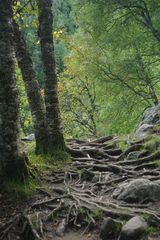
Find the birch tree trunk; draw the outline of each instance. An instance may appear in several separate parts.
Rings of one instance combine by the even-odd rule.
[[[17,26],[15,20],[13,24],[14,28],[14,35],[16,54],[17,59],[19,67],[20,67],[27,94],[28,100],[30,107],[35,130],[36,150],[37,155],[38,154],[47,152],[46,151],[47,143],[46,134],[45,113],[45,108],[43,99],[40,92],[39,84],[36,77],[36,74],[33,67],[33,63],[29,53],[27,49],[27,46],[24,38],[23,37],[18,25]]]
[[[59,106],[57,81],[56,68],[54,52],[53,35],[52,27],[53,23],[53,17],[51,9],[52,5],[52,0],[38,0],[39,14],[39,34],[42,54],[42,58],[45,76],[45,93],[46,115],[47,130],[48,140],[48,152],[53,153],[55,149],[64,149],[65,147],[64,139],[61,125],[60,112]]]
[[[14,178],[23,179],[27,175],[26,158],[20,153],[19,144],[19,101],[17,88],[16,83],[15,66],[14,62],[13,39],[13,32],[11,16],[12,15],[11,6],[12,0],[1,0],[0,3],[0,175],[4,178]]]

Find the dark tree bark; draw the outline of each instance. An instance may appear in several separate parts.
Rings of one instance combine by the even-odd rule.
[[[47,152],[46,151],[47,143],[46,134],[45,113],[45,108],[43,99],[40,93],[40,89],[39,86],[33,66],[33,63],[29,53],[27,49],[27,46],[19,27],[15,21],[13,22],[14,30],[14,37],[15,43],[16,55],[18,62],[19,67],[20,67],[24,82],[30,107],[35,130],[36,148],[36,153],[38,154]]]
[[[23,179],[27,175],[26,158],[23,154],[20,153],[19,144],[19,101],[17,88],[16,83],[15,66],[14,62],[13,39],[13,32],[11,16],[12,16],[11,6],[12,0],[1,0],[0,3],[0,175],[7,178],[14,178]]]
[[[45,93],[46,115],[47,130],[48,138],[48,151],[51,153],[55,151],[53,150],[57,148],[60,149],[64,149],[65,147],[64,139],[62,131],[59,105],[58,94],[57,81],[56,68],[54,52],[53,35],[52,27],[53,21],[53,17],[51,9],[52,4],[52,0],[38,0],[39,14],[39,33],[42,55],[42,59],[44,68],[45,78]]]

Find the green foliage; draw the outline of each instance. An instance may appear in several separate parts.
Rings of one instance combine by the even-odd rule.
[[[94,136],[98,135],[97,126],[96,124],[99,111],[99,109],[96,98],[95,86],[95,82],[89,80],[86,73],[82,73],[81,78],[77,78],[74,75],[74,82],[72,77],[72,73],[69,73],[69,68],[64,73],[59,86],[60,99],[62,112],[62,117],[64,124],[64,129],[66,129],[66,134],[70,135],[74,137],[81,137]]]
[[[160,233],[160,229],[155,227],[149,227],[145,229],[145,233],[148,235],[152,236],[156,236],[157,234],[157,237]]]
[[[74,132],[74,136],[83,136],[91,134],[93,131],[93,123],[89,121],[90,112],[92,112],[96,131],[96,135],[119,133],[129,133],[131,129],[139,120],[141,116],[139,112],[143,111],[140,103],[138,103],[139,99],[137,99],[137,107],[135,110],[135,104],[126,87],[121,87],[113,82],[106,82],[104,74],[98,69],[97,63],[92,62],[98,60],[99,56],[103,56],[99,52],[98,47],[94,47],[92,40],[88,35],[74,34],[73,38],[69,38],[71,53],[68,57],[65,58],[65,63],[66,69],[61,80],[65,90],[61,98],[62,102],[62,112],[64,121],[69,118],[72,120]],[[90,94],[94,100],[94,104],[90,104],[90,99],[85,87],[86,83],[90,90]],[[88,123],[92,126],[88,131]],[[106,58],[105,55],[102,60]],[[64,107],[66,103],[67,108]]]
[[[24,84],[21,73],[18,67],[16,67],[17,80],[18,90],[19,88],[20,102],[20,121],[22,133],[22,135],[27,135],[34,132],[33,127],[31,112],[30,112],[28,100],[27,95],[26,93]]]
[[[92,222],[91,218],[95,220],[96,221],[100,220],[101,219],[103,215],[103,211],[97,208],[96,208],[92,210],[88,210],[88,209],[84,207],[80,207],[79,210],[79,218],[82,219],[83,219],[83,223],[84,225],[92,223]]]
[[[75,29],[75,26],[73,17],[71,15],[71,7],[70,0],[53,0],[52,11],[53,9],[54,23],[54,28],[55,30],[60,29],[65,29],[66,31],[70,33],[74,33]]]
[[[147,138],[144,144],[145,148],[146,149],[150,151],[151,152],[157,151],[158,147],[159,149],[160,143],[160,136],[156,134],[153,134]]]
[[[4,187],[5,191],[12,194],[17,200],[20,200],[28,198],[34,194],[35,194],[36,190],[37,187],[41,185],[40,184],[37,179],[34,179],[31,177],[24,182],[14,181],[16,180],[9,181],[9,180],[5,182]]]
[[[127,141],[128,142],[132,141],[131,140],[132,138],[133,140],[132,135],[120,135],[122,136],[118,137],[117,141],[116,141],[119,148],[123,150],[124,152],[128,147]]]
[[[6,192],[12,193],[13,196],[18,200],[24,199],[29,197],[36,193],[36,189],[41,186],[42,183],[39,179],[39,174],[43,174],[43,171],[49,169],[55,171],[59,171],[64,168],[68,164],[66,163],[70,163],[71,158],[70,157],[67,153],[60,151],[55,151],[55,154],[51,156],[49,155],[36,155],[35,152],[35,142],[33,141],[34,142],[24,143],[21,147],[25,153],[26,152],[30,161],[29,168],[29,170],[31,174],[29,178],[24,182],[20,182],[15,180],[9,180],[4,183],[4,188]],[[45,187],[47,186],[42,186]]]
[[[48,154],[46,155],[42,154],[38,155],[35,154],[35,143],[34,141],[30,143],[29,143],[25,146],[25,150],[28,154],[28,156],[31,162],[31,166],[32,165],[37,168],[37,170],[41,172],[42,171],[48,169],[56,170],[57,171],[62,169],[68,163],[70,163],[71,159],[70,155],[67,153],[63,151],[57,150],[56,149],[54,153],[52,156]]]
[[[126,15],[126,10],[121,7],[119,11],[115,10],[117,6],[115,2],[109,1],[93,1],[77,1],[72,1],[73,15],[78,28],[75,34],[68,39],[68,46],[71,51],[65,62],[66,69],[65,76],[67,82],[70,81],[70,86],[72,98],[77,95],[77,91],[83,91],[83,87],[78,84],[78,88],[71,89],[79,80],[84,81],[86,76],[89,80],[90,86],[94,81],[96,88],[96,103],[99,108],[97,112],[98,118],[95,119],[98,133],[129,133],[139,121],[145,108],[157,103],[160,92],[160,88],[158,78],[160,69],[159,64],[159,50],[154,37],[131,15]],[[156,19],[153,5],[147,0],[148,7],[152,6],[151,10],[155,23]],[[74,128],[74,135],[78,130],[79,136],[84,134],[79,123],[79,129]],[[70,110],[64,114],[70,116],[73,122],[73,117]],[[78,109],[76,104],[72,109]],[[82,107],[78,112],[84,111]],[[83,119],[83,115],[78,118]]]
[[[94,219],[98,219],[102,218],[103,214],[103,211],[101,209],[97,208],[95,208],[92,212],[92,216]]]
[[[90,137],[116,133],[120,134],[124,134],[132,132],[140,120],[145,109],[155,104],[160,98],[160,90],[159,77],[160,73],[159,56],[160,56],[158,40],[150,28],[143,24],[143,17],[137,5],[138,3],[143,10],[147,6],[150,14],[153,28],[158,31],[160,29],[158,13],[160,8],[158,0],[152,1],[148,0],[135,2],[131,0],[127,1],[95,0],[53,0],[52,8],[54,17],[54,23],[53,32],[56,57],[57,69],[59,80],[59,92],[63,124],[66,137],[86,138]],[[37,32],[38,25],[37,10],[37,5],[35,0],[27,4],[19,14],[19,12],[26,2],[26,0],[15,2],[14,11],[14,16],[20,25],[27,42],[29,48],[40,85],[43,89],[44,79],[39,39]],[[26,135],[34,130],[30,121],[30,113],[26,101],[26,97],[22,96],[21,99],[22,104],[21,117],[24,123],[23,131]],[[20,89],[21,95],[24,95],[24,90]]]

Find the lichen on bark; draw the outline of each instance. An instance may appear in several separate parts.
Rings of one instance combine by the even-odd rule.
[[[4,178],[17,178],[22,180],[26,177],[28,173],[26,163],[27,157],[20,153],[19,142],[19,100],[16,82],[15,65],[14,60],[13,35],[12,21],[11,18],[12,14],[11,5],[12,1],[8,0],[1,0],[0,3],[0,65],[0,175]]]

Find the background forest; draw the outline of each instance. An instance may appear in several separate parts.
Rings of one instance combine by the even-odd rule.
[[[53,31],[58,77],[61,112],[64,132],[66,137],[88,137],[114,133],[129,133],[133,130],[140,120],[144,111],[149,107],[158,104],[160,87],[159,81],[160,69],[159,59],[160,55],[160,50],[159,46],[160,40],[160,27],[159,14],[160,4],[157,0],[153,1],[148,0],[142,1],[106,1],[102,0],[98,1],[58,0],[53,0],[54,29]],[[25,39],[32,58],[39,83],[40,83],[42,97],[43,95],[43,75],[40,51],[40,43],[38,39],[37,26],[37,9],[29,4],[25,8],[21,13],[15,15],[17,21],[21,27]],[[21,98],[21,120],[22,134],[26,135],[33,132],[32,122],[28,104],[20,71],[17,66],[18,78],[18,82]],[[20,9],[22,4],[19,0],[14,8]]]

